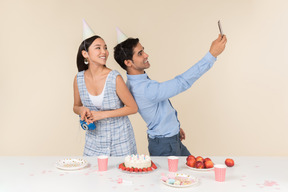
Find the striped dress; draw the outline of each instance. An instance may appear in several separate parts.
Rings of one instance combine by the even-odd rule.
[[[85,141],[84,156],[97,156],[101,155],[116,156],[124,156],[132,154],[137,154],[137,151],[133,128],[128,117],[123,115],[122,117],[118,117],[108,118],[96,121],[93,123],[97,126],[95,130],[86,130]],[[93,104],[89,97],[89,94],[86,87],[84,77],[84,71],[78,72],[77,77],[77,83],[80,96],[82,104],[86,107],[93,111],[99,111],[112,110],[117,109],[123,107],[123,103],[119,98],[116,93],[116,77],[121,74],[117,70],[112,70],[109,74],[106,80],[106,87],[104,91],[104,96],[102,106],[100,109],[96,108]]]

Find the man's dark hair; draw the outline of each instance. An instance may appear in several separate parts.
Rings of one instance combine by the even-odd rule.
[[[128,38],[128,39],[122,42],[116,46],[114,48],[114,58],[119,65],[125,70],[127,70],[127,67],[124,62],[126,60],[132,60],[134,52],[133,51],[135,47],[136,47],[139,42],[139,39],[137,38]]]

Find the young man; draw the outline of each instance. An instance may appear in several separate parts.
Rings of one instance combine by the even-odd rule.
[[[121,67],[127,71],[127,85],[135,99],[138,106],[138,110],[143,119],[147,123],[148,131],[147,130],[149,144],[148,148],[151,156],[168,156],[172,155],[177,156],[187,156],[191,154],[186,147],[182,144],[181,140],[185,138],[185,133],[180,127],[179,121],[177,117],[177,112],[173,107],[168,99],[190,88],[194,82],[210,69],[216,60],[216,57],[222,53],[225,48],[227,40],[225,35],[223,36],[219,35],[217,39],[213,41],[209,51],[201,60],[185,72],[182,74],[177,76],[173,79],[160,83],[149,78],[145,70],[149,68],[150,64],[148,60],[148,54],[144,51],[144,47],[140,43],[138,38],[129,38],[123,41],[122,42],[124,34],[122,34],[122,40],[118,38],[118,44],[114,49],[114,58]],[[119,38],[119,29],[118,32],[117,30]]]

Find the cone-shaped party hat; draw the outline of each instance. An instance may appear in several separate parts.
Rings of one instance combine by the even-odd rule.
[[[83,18],[83,41],[93,36],[95,36],[95,33],[94,32],[89,26]]]
[[[118,44],[126,40],[127,39],[129,38],[122,32],[121,31],[117,26],[116,28],[117,34],[117,38]]]

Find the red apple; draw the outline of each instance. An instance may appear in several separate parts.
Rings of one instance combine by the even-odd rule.
[[[203,162],[205,163],[207,161],[213,161],[209,158],[205,158]]]
[[[196,161],[195,166],[195,168],[202,169],[204,168],[204,165],[202,161]]]
[[[192,158],[188,159],[188,160],[186,164],[190,167],[195,167],[196,159],[195,158]]]
[[[225,164],[229,167],[233,167],[234,165],[234,160],[232,159],[227,158],[225,161]]]
[[[192,158],[194,159],[196,158],[192,155],[190,155],[186,158],[186,162],[187,161]]]
[[[207,168],[213,168],[214,166],[213,162],[210,160],[206,160],[204,163],[205,168],[209,169]]]
[[[199,156],[197,156],[196,159],[196,161],[200,161],[203,162],[204,161],[203,157]]]

